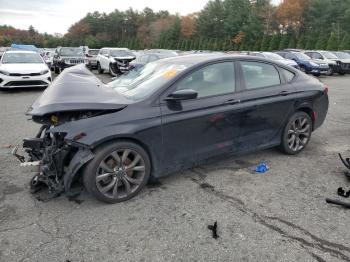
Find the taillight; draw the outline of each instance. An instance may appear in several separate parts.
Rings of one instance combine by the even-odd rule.
[[[327,84],[324,84],[324,93],[328,93],[329,87]]]

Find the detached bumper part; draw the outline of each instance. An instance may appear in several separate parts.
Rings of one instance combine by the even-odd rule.
[[[350,158],[346,158],[344,159],[340,153],[339,156],[342,162],[345,166],[347,168],[350,170]]]

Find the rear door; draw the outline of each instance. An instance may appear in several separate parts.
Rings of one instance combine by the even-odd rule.
[[[289,82],[294,78],[294,73],[290,71],[266,62],[256,61],[239,61],[239,71],[241,76],[242,84],[244,91],[240,94],[241,98],[242,116],[240,124],[241,130],[240,141],[239,145],[240,151],[249,151],[263,148],[278,144],[281,139],[281,134],[288,118],[293,111],[295,100],[296,102],[296,90]]]

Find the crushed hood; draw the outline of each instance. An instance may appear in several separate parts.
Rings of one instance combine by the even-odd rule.
[[[66,69],[61,73],[43,93],[33,104],[29,109],[27,113],[28,115],[41,116],[52,113],[73,111],[100,110],[117,110],[127,106],[131,102],[129,100],[119,94],[111,88],[107,86],[97,78],[86,68],[84,64],[80,64]]]

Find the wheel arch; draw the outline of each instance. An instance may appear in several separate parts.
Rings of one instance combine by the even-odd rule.
[[[304,113],[308,114],[312,121],[312,130],[314,130],[315,118],[315,113],[313,109],[309,106],[305,106],[305,105],[300,107],[295,111],[298,112],[306,112]]]
[[[151,166],[151,177],[154,172],[154,171],[158,169],[157,166],[158,166],[153,153],[152,155],[152,151],[148,145],[139,139],[135,138],[136,137],[120,136],[117,137],[111,137],[105,140],[101,141],[98,142],[94,144],[92,150],[94,150],[105,145],[113,142],[117,142],[122,141],[131,142],[136,144],[140,146],[145,150],[149,157]]]

